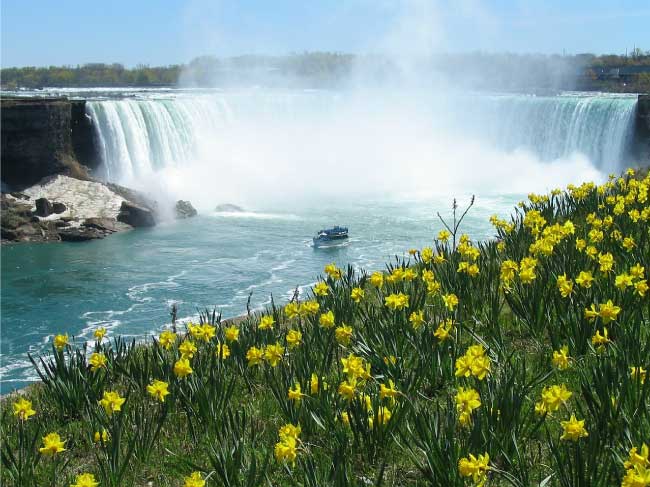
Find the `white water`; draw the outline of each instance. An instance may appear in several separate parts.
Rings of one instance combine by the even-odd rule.
[[[208,207],[223,200],[245,203],[272,189],[277,198],[304,192],[313,196],[355,192],[429,194],[460,188],[471,191],[512,192],[544,189],[622,169],[632,137],[636,99],[628,96],[575,94],[551,97],[516,95],[408,96],[397,93],[374,93],[354,94],[318,91],[274,92],[260,90],[245,92],[214,92],[141,94],[132,98],[89,101],[87,111],[96,124],[105,179],[139,187],[166,191]]]

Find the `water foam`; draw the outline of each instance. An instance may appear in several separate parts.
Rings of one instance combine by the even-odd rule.
[[[306,200],[317,201],[335,196],[406,193],[425,197],[462,190],[498,193],[545,190],[571,181],[601,178],[603,173],[619,170],[624,165],[632,131],[635,99],[631,97],[569,95],[552,97],[486,95],[450,96],[395,93],[271,92],[259,91],[248,93],[183,94],[88,102],[88,114],[96,121],[105,177],[129,185],[191,199],[196,207],[213,208],[218,199],[239,203]],[[249,212],[218,213],[221,218],[276,218],[280,215]]]

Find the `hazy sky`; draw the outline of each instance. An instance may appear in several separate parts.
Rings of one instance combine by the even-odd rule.
[[[73,0],[2,0],[1,66],[73,65],[90,62],[119,62],[129,66],[139,64],[162,65],[186,62],[199,55],[229,56],[246,53],[275,54],[320,50],[360,53],[388,51],[418,53],[473,50],[554,53],[622,53],[636,45],[650,51],[650,0],[340,0],[115,0],[105,1]]]

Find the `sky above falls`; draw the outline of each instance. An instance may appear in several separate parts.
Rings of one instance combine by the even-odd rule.
[[[81,0],[3,0],[1,6],[1,63],[3,67],[24,66],[73,65],[94,62],[160,65],[184,63],[200,55],[229,56],[244,54],[286,54],[305,51],[333,51],[365,54],[385,52],[416,54],[471,51],[574,54],[584,52],[621,54],[636,47],[650,49],[650,2],[646,0],[432,0],[320,0],[316,1],[294,0],[164,0],[152,1],[115,0],[100,2]]]

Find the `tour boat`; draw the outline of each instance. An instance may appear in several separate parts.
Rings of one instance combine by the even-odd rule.
[[[348,237],[348,228],[346,227],[335,226],[335,227],[327,229],[323,229],[318,232],[316,236],[313,237],[313,242],[315,247],[324,247],[338,245],[347,241]]]

